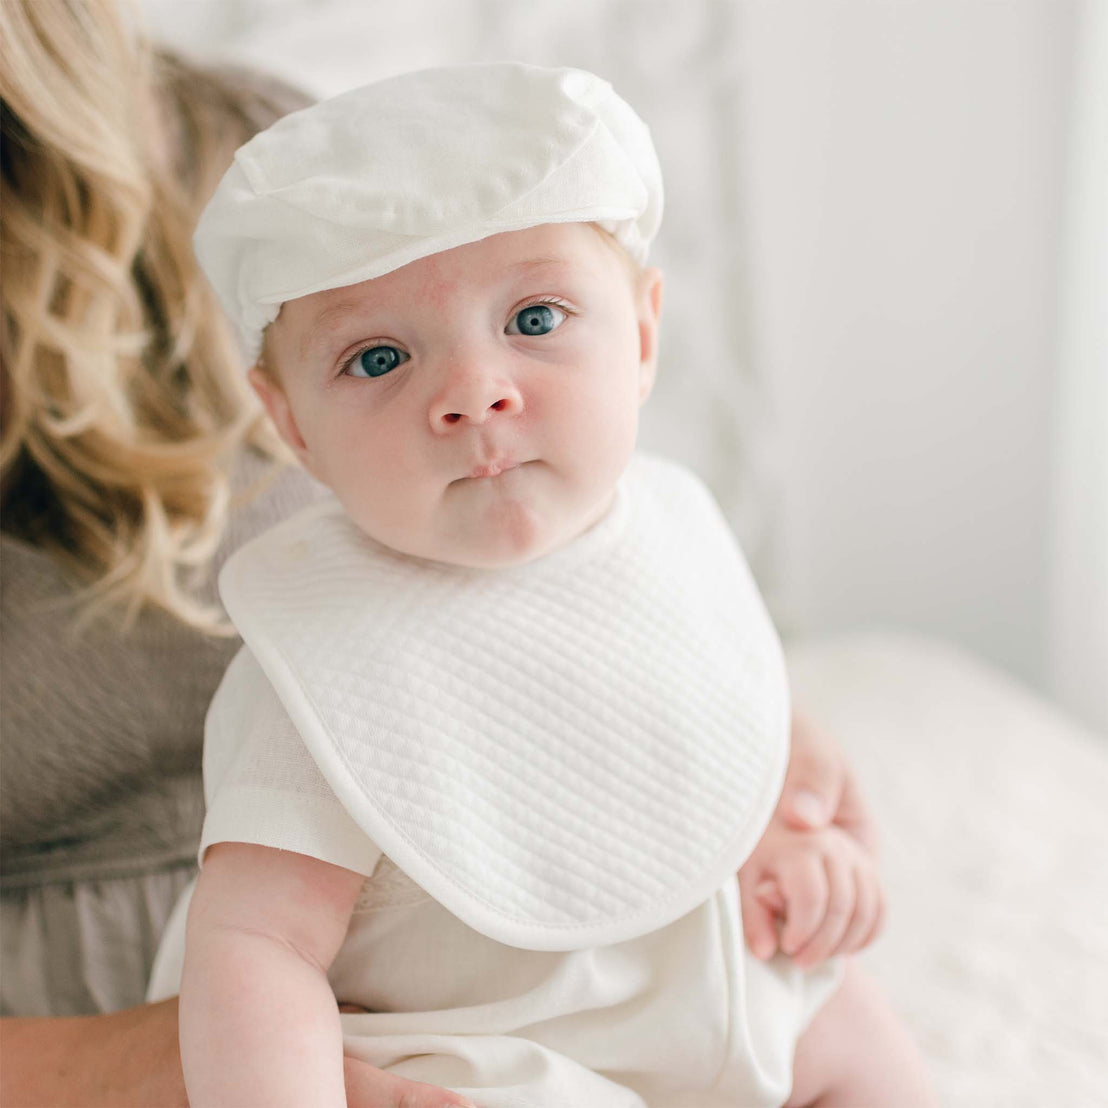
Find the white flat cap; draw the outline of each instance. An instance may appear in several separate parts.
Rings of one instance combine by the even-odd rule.
[[[241,147],[201,217],[194,239],[197,256],[227,312],[239,328],[248,356],[257,356],[262,332],[286,300],[380,276],[416,259],[498,233],[554,222],[597,222],[642,264],[661,220],[662,176],[647,127],[606,81],[581,70],[498,63],[433,69],[404,74],[345,93],[285,117]]]

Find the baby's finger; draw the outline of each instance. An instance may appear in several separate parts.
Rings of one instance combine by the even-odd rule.
[[[771,877],[760,881],[754,889],[754,897],[769,910],[778,915],[784,915],[786,908],[786,902],[776,881]]]
[[[782,865],[777,877],[787,905],[785,926],[781,934],[780,947],[785,954],[793,955],[810,940],[817,930],[825,915],[828,898],[827,878],[820,855],[806,852]]]
[[[851,921],[856,901],[856,889],[853,867],[845,865],[835,857],[825,857],[824,868],[827,877],[828,895],[826,912],[815,934],[796,951],[795,962],[801,968],[808,968],[825,960],[837,949]]]
[[[777,944],[776,917],[771,907],[757,890],[748,890],[741,881],[739,886],[745,939],[748,947],[755,956],[764,961],[776,954]]]
[[[855,871],[856,902],[853,916],[837,947],[831,952],[844,954],[857,952],[865,947],[877,921],[880,890],[875,876],[870,869]]]

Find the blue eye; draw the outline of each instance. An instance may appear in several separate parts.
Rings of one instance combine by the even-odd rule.
[[[409,359],[409,355],[390,345],[382,345],[369,348],[359,353],[346,368],[348,375],[358,377],[377,377],[385,375]]]
[[[566,313],[553,305],[540,303],[529,306],[516,313],[507,329],[508,333],[529,336],[539,336],[547,334],[556,329],[566,318]]]

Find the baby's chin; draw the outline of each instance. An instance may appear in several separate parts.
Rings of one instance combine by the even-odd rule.
[[[605,500],[601,508],[562,515],[556,512],[550,518],[517,501],[504,502],[486,511],[476,527],[471,524],[442,542],[437,560],[475,569],[501,569],[516,568],[538,560],[572,543],[594,527],[610,509],[614,493]]]
[[[422,539],[410,537],[389,542],[383,539],[378,540],[400,553],[427,561],[467,568],[486,570],[517,568],[537,560],[572,541],[584,528],[569,528],[561,532],[547,525],[530,510],[514,504],[486,514],[483,520],[467,520],[465,525],[449,533]]]
[[[570,537],[558,530],[532,508],[518,501],[507,501],[490,505],[477,517],[466,519],[461,527],[438,542],[439,560],[460,566],[479,569],[503,569],[520,567],[534,561],[569,541]]]
[[[539,496],[469,494],[465,489],[460,497],[443,502],[422,527],[396,526],[368,526],[352,512],[350,517],[371,538],[398,553],[430,562],[476,569],[508,569],[527,565],[569,544],[591,529],[609,511],[615,491],[604,497],[599,507]]]

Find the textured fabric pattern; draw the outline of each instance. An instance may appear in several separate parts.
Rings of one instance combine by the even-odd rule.
[[[200,773],[203,721],[210,699],[239,642],[204,636],[157,612],[144,613],[128,634],[109,623],[92,627],[80,638],[73,634],[72,584],[45,553],[4,534],[0,605],[3,651],[0,727],[3,738],[3,774],[0,780],[3,888],[93,872],[98,876],[185,859],[194,853],[202,814]],[[197,595],[215,600],[215,575],[234,548],[311,501],[320,489],[299,469],[289,469],[234,513],[215,558],[196,585]],[[247,451],[235,474],[234,489],[242,498],[270,469],[259,456]]]
[[[751,850],[772,810],[787,759],[788,704],[780,648],[739,550],[708,492],[690,473],[671,463],[640,455],[632,463],[607,518],[571,545],[519,569],[488,571],[423,562],[382,548],[352,526],[335,502],[318,505],[245,547],[228,563],[219,583],[228,610],[337,796],[376,846],[466,923],[501,942],[551,951],[613,942],[663,926],[708,897]]]
[[[370,876],[382,855],[339,801],[321,773],[271,685],[248,649],[243,648],[233,661],[211,705],[207,720],[204,754],[204,784],[207,810],[199,850],[200,860],[209,846],[222,841],[248,842],[303,854]]]
[[[80,639],[72,634],[72,585],[48,555],[9,535],[1,536],[0,621],[4,657],[0,675],[0,730],[3,772],[0,776],[0,923],[4,960],[0,1005],[3,1015],[78,1015],[122,1007],[141,1001],[154,945],[179,890],[192,874],[204,810],[200,771],[204,713],[238,641],[206,637],[156,612],[145,613],[126,636],[110,625],[93,626]],[[238,502],[216,556],[196,585],[198,596],[215,599],[215,572],[235,547],[319,496],[319,487],[298,469],[287,469],[271,480],[271,466],[249,450],[241,456],[232,481]]]

